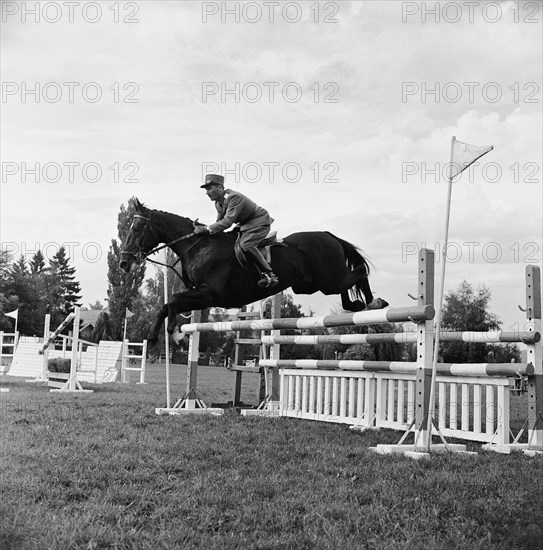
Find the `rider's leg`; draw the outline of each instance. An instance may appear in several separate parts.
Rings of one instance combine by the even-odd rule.
[[[263,275],[258,282],[258,286],[267,288],[268,287],[277,285],[279,281],[277,277],[273,272],[271,267],[257,248],[253,246],[245,250],[246,254],[250,257],[258,271]]]
[[[277,285],[279,281],[277,277],[273,272],[271,267],[259,251],[257,247],[268,234],[270,227],[268,224],[263,226],[242,230],[238,238],[238,242],[240,247],[251,261],[262,276],[258,283],[258,287],[268,287]]]

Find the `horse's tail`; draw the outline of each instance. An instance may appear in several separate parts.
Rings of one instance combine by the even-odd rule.
[[[342,246],[346,261],[346,266],[349,271],[352,271],[362,266],[364,267],[366,276],[370,275],[370,268],[373,266],[370,261],[363,257],[359,248],[352,244],[340,238],[329,232],[325,232]]]
[[[327,232],[326,233],[341,245],[345,256],[346,267],[348,271],[361,270],[366,277],[369,276],[371,267],[373,266],[370,261],[363,257],[360,249],[351,243],[340,238],[331,233]],[[351,289],[351,294],[353,299],[363,299],[364,294],[361,285],[355,284]]]

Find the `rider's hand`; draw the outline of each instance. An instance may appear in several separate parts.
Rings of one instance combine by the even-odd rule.
[[[194,232],[195,234],[206,233],[208,232],[208,230],[207,226],[203,225],[199,225],[194,228]]]

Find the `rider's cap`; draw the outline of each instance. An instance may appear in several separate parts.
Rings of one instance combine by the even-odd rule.
[[[224,185],[224,178],[222,175],[214,174],[207,174],[205,177],[205,183],[199,187],[204,188],[205,188],[211,185]]]

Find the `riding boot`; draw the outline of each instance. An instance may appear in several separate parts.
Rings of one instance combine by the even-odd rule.
[[[255,266],[261,275],[261,278],[257,284],[260,288],[266,288],[276,286],[279,282],[278,277],[273,272],[271,267],[258,249],[254,246],[249,248],[245,251],[250,258],[252,259]]]

